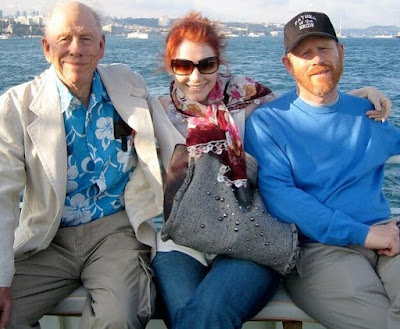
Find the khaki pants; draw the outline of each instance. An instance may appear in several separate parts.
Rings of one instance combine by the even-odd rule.
[[[284,282],[294,302],[307,313],[324,326],[331,329],[400,329],[400,254],[392,258],[385,256],[379,256],[373,251],[360,246],[341,247],[324,245],[317,243],[308,243],[301,248],[300,257],[296,269],[285,278]]]
[[[51,244],[47,249],[37,253],[26,259],[15,261],[16,272],[11,287],[13,299],[13,305],[11,317],[11,323],[7,328],[16,328],[20,329],[39,328],[38,320],[58,302],[69,294],[82,284],[88,289],[90,295],[80,322],[80,328],[144,328],[151,316],[155,298],[151,270],[148,265],[149,261],[149,248],[138,242],[124,210],[116,214],[76,227],[60,228]]]

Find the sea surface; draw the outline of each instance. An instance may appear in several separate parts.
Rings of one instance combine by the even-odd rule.
[[[345,47],[345,69],[340,85],[341,90],[345,91],[369,85],[374,86],[382,91],[391,99],[393,106],[390,120],[400,128],[400,39],[358,38],[341,39]],[[282,94],[294,86],[294,82],[281,63],[281,57],[283,53],[282,38],[278,37],[238,37],[229,39],[225,56],[231,72],[247,75],[267,85],[277,94]],[[160,36],[147,39],[129,39],[122,37],[111,36],[106,38],[106,53],[101,63],[125,63],[144,77],[152,95],[167,94],[170,78],[162,69],[162,52],[164,45],[164,38]],[[12,39],[0,40],[0,95],[12,86],[24,82],[29,81],[49,66],[42,53],[40,38],[16,38]],[[384,192],[392,207],[400,207],[400,165],[387,165]]]

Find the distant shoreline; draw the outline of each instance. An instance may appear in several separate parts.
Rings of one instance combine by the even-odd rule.
[[[126,36],[133,33],[146,33],[150,37],[153,35],[165,35],[174,21],[175,20],[167,17],[153,18],[131,18],[133,17],[119,18],[105,17],[103,25],[103,29],[106,34]],[[0,35],[4,37],[5,34],[23,36],[42,36],[43,30],[44,18],[41,14],[36,16],[4,17],[0,18]],[[266,36],[279,36],[283,34],[284,23],[248,23],[229,21],[220,21],[223,30],[227,35],[232,37],[241,36],[257,37]],[[337,31],[338,36],[346,37],[367,38],[396,38],[400,33],[400,26],[388,25],[377,25],[364,28],[343,28]]]

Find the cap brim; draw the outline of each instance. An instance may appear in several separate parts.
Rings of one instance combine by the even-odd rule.
[[[321,32],[310,32],[303,35],[289,48],[285,50],[286,54],[292,51],[296,46],[299,42],[306,38],[310,36],[321,36],[333,39],[338,42],[338,39],[332,35],[327,33]]]

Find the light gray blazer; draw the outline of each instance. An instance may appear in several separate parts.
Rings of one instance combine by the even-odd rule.
[[[14,271],[14,258],[27,256],[47,248],[58,230],[65,200],[67,177],[67,153],[64,123],[60,107],[60,101],[56,85],[51,73],[48,69],[32,81],[12,88],[0,97],[0,287],[10,287]],[[155,145],[153,128],[147,102],[148,94],[146,86],[141,76],[131,71],[127,65],[116,64],[112,65],[99,65],[97,69],[112,101],[118,113],[136,132],[134,144],[138,159],[138,164],[126,187],[125,194],[126,211],[139,241],[155,249],[155,232],[149,220],[162,212],[163,197],[161,175]],[[24,189],[24,199],[21,214],[19,210],[19,193]]]

